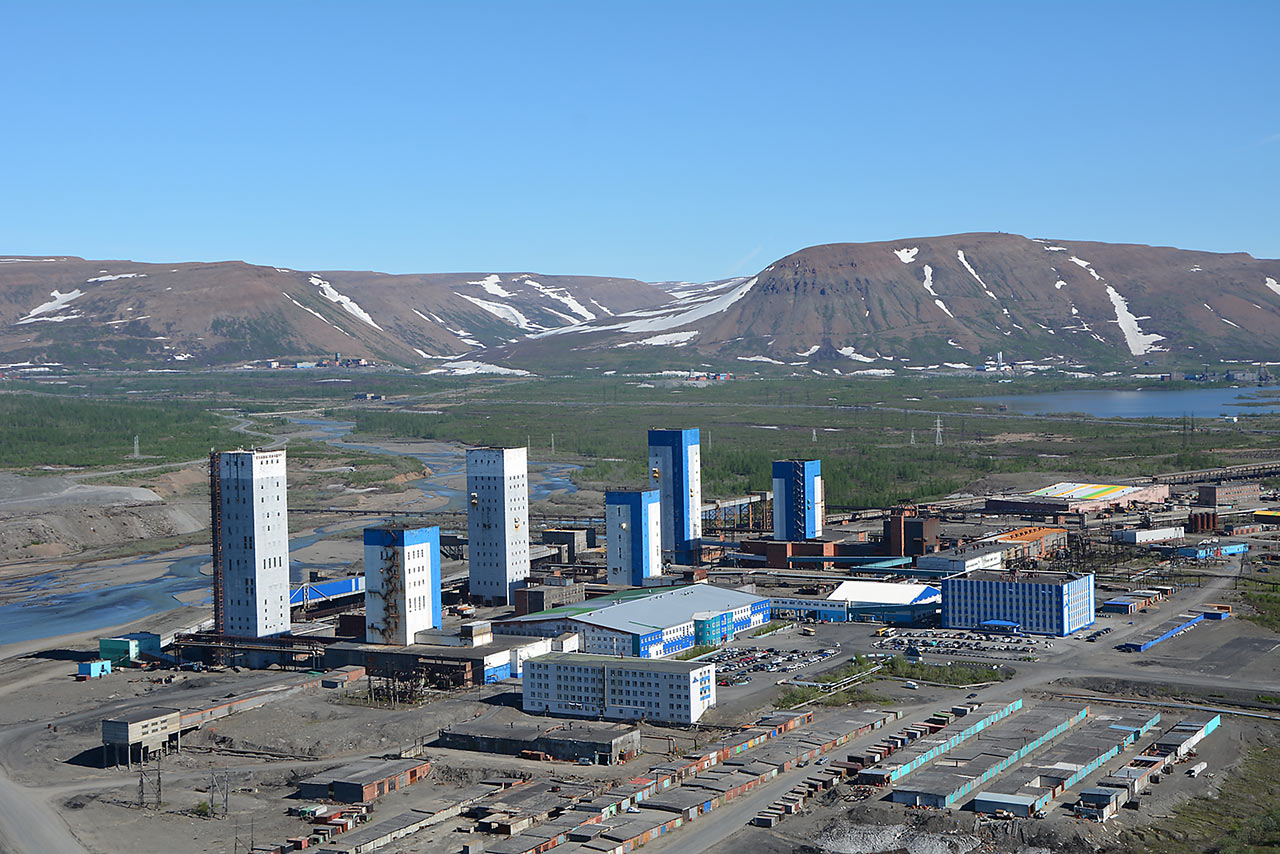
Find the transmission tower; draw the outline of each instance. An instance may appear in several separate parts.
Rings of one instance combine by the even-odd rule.
[[[158,767],[154,769],[139,769],[138,796],[138,805],[140,809],[148,805],[151,800],[152,793],[154,793],[154,807],[159,808],[162,804],[161,772]]]
[[[942,446],[943,442],[943,428],[940,416],[935,419],[935,446]]]
[[[913,427],[910,432],[910,445],[916,445],[916,436]]]
[[[221,806],[221,817],[225,818],[229,813],[229,772],[212,769],[209,790],[209,803],[212,816],[219,817],[219,801]]]

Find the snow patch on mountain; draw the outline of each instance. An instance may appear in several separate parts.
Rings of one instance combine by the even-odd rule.
[[[938,295],[933,286],[933,268],[929,265],[924,265],[924,278],[922,283],[924,288],[930,295],[934,297],[934,303],[944,312],[950,317],[954,318],[954,314],[950,310],[944,302]]]
[[[126,273],[111,275],[106,275],[88,279],[87,278],[86,283],[97,283],[113,281],[123,279],[139,278],[146,277],[148,274],[133,273]]]
[[[690,340],[700,333],[695,330],[667,333],[635,341],[622,343],[615,345],[615,349],[636,346],[667,346],[680,347],[687,346]]]
[[[77,288],[65,293],[55,289],[50,292],[50,300],[37,306],[29,311],[25,316],[17,321],[14,325],[22,325],[39,321],[47,321],[60,322],[84,316],[78,312],[67,315],[55,316],[65,308],[74,300],[84,295],[84,292]]]
[[[998,302],[998,297],[994,294],[983,280],[977,273],[966,258],[963,250],[957,250],[957,257],[960,262],[977,282],[981,285],[985,293],[992,299]]]
[[[322,279],[315,275],[311,275],[308,282],[316,287],[326,299],[339,305],[350,314],[376,329],[384,331],[373,319],[370,314],[358,305],[355,301],[338,291],[327,281]]]
[[[412,312],[425,321],[433,323],[442,327],[452,334],[459,338],[462,343],[474,347],[483,348],[485,345],[474,338],[472,333],[461,327],[456,329],[452,328],[437,315],[430,313],[425,314],[415,308],[411,308]]]
[[[918,247],[904,248],[893,250],[894,253],[902,263],[909,264],[914,261],[919,251]]]
[[[519,310],[507,304],[489,301],[454,291],[455,294],[472,303],[503,321],[525,331],[540,331],[543,327],[530,322],[526,316]]]
[[[699,292],[697,297],[688,299],[678,299],[674,303],[641,312],[633,312],[616,315],[616,319],[623,322],[598,325],[586,323],[543,331],[530,337],[538,337],[568,333],[588,333],[611,332],[633,333],[662,332],[688,325],[724,311],[743,298],[758,281],[758,276],[747,279],[731,280],[716,288]]]
[[[570,321],[572,322],[596,320],[597,315],[589,310],[566,289],[546,286],[528,277],[524,282],[548,298],[564,304],[572,314],[577,316]]]
[[[871,363],[877,360],[875,358],[866,356],[858,353],[852,346],[841,348],[836,351],[852,360],[867,363]]]
[[[437,368],[427,371],[426,374],[433,375],[443,374],[453,376],[462,376],[484,374],[519,376],[532,376],[531,372],[521,369],[489,364],[473,360],[458,360],[447,362]]]
[[[1116,322],[1120,327],[1125,339],[1126,344],[1132,355],[1144,355],[1156,349],[1155,343],[1164,340],[1164,336],[1152,333],[1145,333],[1139,326],[1137,318],[1129,309],[1127,300],[1108,284],[1106,290],[1116,314]]]
[[[495,274],[490,274],[482,279],[473,281],[468,281],[467,284],[480,286],[488,293],[493,296],[501,298],[510,298],[516,296],[501,286],[501,277]]]
[[[1280,283],[1278,283],[1276,279],[1270,277],[1266,277],[1264,283],[1265,287],[1280,296]]]
[[[923,269],[924,271],[923,287],[930,295],[936,298],[938,295],[933,286],[933,268],[929,265],[924,265]]]
[[[313,309],[300,303],[290,295],[282,291],[284,297],[296,306],[313,315],[327,325],[335,329],[340,328]],[[128,322],[126,321],[116,321],[119,322]]]
[[[1104,280],[1096,271],[1088,261],[1079,258],[1075,256],[1071,256],[1068,260],[1084,269],[1096,280],[1102,282]]]

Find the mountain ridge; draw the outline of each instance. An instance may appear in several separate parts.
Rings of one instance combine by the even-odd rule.
[[[1274,359],[1280,344],[1280,262],[1243,252],[1217,253],[1169,247],[1023,237],[998,231],[809,246],[774,261],[755,275],[700,283],[522,272],[388,273],[352,270],[303,271],[237,261],[164,263],[85,259],[74,256],[10,256],[0,259],[0,355],[10,364],[21,359],[90,366],[186,364],[214,366],[342,353],[415,368],[438,370],[452,360],[468,362],[462,373],[580,364],[584,353],[688,362],[692,356],[847,373],[901,368],[973,367],[1003,350],[1008,360],[1072,367],[1100,364]]]

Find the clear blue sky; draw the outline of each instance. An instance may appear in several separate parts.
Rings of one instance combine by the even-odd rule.
[[[0,140],[0,252],[162,261],[236,259],[302,269],[371,269],[399,272],[519,270],[698,280],[750,273],[805,245],[985,230],[1280,256],[1280,3],[1274,2],[681,2],[127,2],[28,2],[4,3]]]

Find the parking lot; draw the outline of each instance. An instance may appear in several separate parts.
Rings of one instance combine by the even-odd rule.
[[[872,644],[874,648],[887,651],[904,651],[912,646],[923,653],[961,654],[986,658],[1016,661],[1035,660],[1044,652],[1055,647],[1052,639],[948,629],[908,629],[895,632],[893,636],[877,638]]]
[[[718,685],[722,687],[748,685],[754,680],[752,674],[767,673],[788,674],[829,660],[840,653],[839,643],[834,641],[834,645],[817,647],[809,649],[785,649],[781,647],[740,646],[728,647],[702,660],[715,663],[717,669]]]

